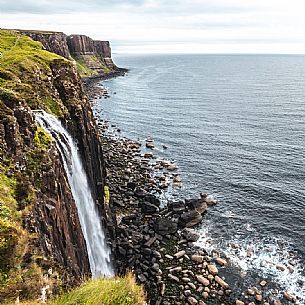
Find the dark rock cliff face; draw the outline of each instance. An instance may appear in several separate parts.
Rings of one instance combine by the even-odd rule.
[[[94,41],[95,49],[96,47],[96,52],[104,58],[111,58],[111,49],[109,41]]]
[[[52,60],[47,68],[43,65],[36,64],[33,56],[34,67],[23,71],[14,70],[11,65],[7,67],[16,73],[1,71],[0,77],[6,77],[5,81],[15,90],[14,94],[9,90],[0,88],[0,168],[5,177],[12,177],[16,183],[16,199],[18,211],[22,214],[22,236],[16,238],[16,245],[11,245],[11,259],[5,264],[6,272],[10,277],[20,273],[18,279],[8,283],[7,289],[0,287],[0,301],[15,298],[19,290],[21,298],[38,297],[43,286],[49,285],[52,293],[56,293],[61,287],[68,288],[80,283],[83,278],[90,274],[90,270],[85,242],[78,217],[77,210],[64,169],[62,160],[54,142],[40,129],[35,122],[33,110],[42,109],[55,114],[69,130],[79,147],[81,156],[91,184],[93,195],[101,213],[104,224],[111,230],[111,220],[108,220],[104,205],[103,194],[105,175],[104,161],[97,127],[89,102],[84,93],[80,77],[73,63],[60,58]]]
[[[69,49],[67,43],[67,35],[61,32],[49,32],[31,31],[27,31],[19,30],[20,34],[28,36],[31,38],[36,41],[40,41],[46,50],[64,57],[68,59],[71,59],[71,57]]]
[[[64,57],[68,59],[72,59],[72,56],[77,61],[86,66],[90,69],[97,72],[99,74],[105,74],[110,73],[118,69],[113,62],[111,58],[111,50],[109,41],[96,41],[85,35],[72,35],[68,36],[61,32],[30,31],[24,30],[18,30],[18,32],[31,38],[36,41],[40,41],[46,50]]]
[[[27,246],[22,252],[23,259],[22,266],[30,269],[36,264],[47,274],[47,269],[52,268],[55,276],[59,276],[65,287],[72,286],[80,282],[84,275],[90,274],[90,270],[85,243],[78,218],[76,206],[69,187],[61,159],[54,143],[44,151],[37,148],[34,141],[36,130],[36,126],[32,112],[25,103],[16,102],[16,104],[5,103],[2,107],[0,125],[3,152],[3,158],[7,159],[17,165],[18,175],[18,186],[17,191],[19,208],[23,213],[23,226],[31,237],[27,242]],[[31,287],[21,283],[16,286],[25,296],[39,293],[41,286]],[[17,291],[0,291],[0,301],[13,296]],[[58,285],[54,279],[50,277],[49,281],[53,283],[56,291]],[[28,278],[23,273],[22,278]]]
[[[109,41],[96,41],[87,36],[83,35],[72,35],[67,38],[69,49],[71,54],[74,58],[79,59],[87,65],[91,69],[96,70],[101,74],[105,73],[104,67],[106,67],[112,71],[118,69],[114,64],[111,58],[111,50]]]
[[[104,205],[104,189],[106,173],[102,149],[97,125],[92,112],[91,106],[83,89],[81,80],[76,70],[70,67],[68,68],[59,63],[52,64],[52,70],[55,71],[53,84],[61,99],[69,110],[69,113],[63,118],[63,122],[74,137],[78,144],[84,162],[84,166],[88,175],[92,192],[103,217],[104,225],[111,227],[111,219],[106,219],[106,215]],[[70,80],[68,86],[66,80]]]
[[[70,51],[73,55],[83,55],[90,54],[92,55],[96,53],[96,51],[93,39],[87,36],[83,35],[70,35],[72,36],[68,36],[68,40],[67,40]]]

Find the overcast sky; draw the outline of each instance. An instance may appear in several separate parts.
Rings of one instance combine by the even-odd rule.
[[[132,0],[128,1],[120,0],[30,0],[0,0],[0,28],[15,28],[62,31],[68,34],[85,34],[95,39],[110,40],[114,51],[120,53],[153,53],[158,52],[183,53],[300,53],[305,54],[305,0],[190,0],[186,1],[178,0]]]

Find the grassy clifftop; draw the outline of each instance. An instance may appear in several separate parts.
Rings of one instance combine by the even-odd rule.
[[[41,304],[52,305],[102,305],[146,305],[145,295],[142,288],[136,284],[134,278],[131,274],[127,274],[125,277],[110,279],[104,278],[91,280],[86,282],[78,288],[75,289],[67,293],[63,294],[53,301],[45,303],[45,301],[33,301],[21,302],[20,305],[37,305]],[[3,305],[12,305],[16,303],[7,303]]]
[[[14,98],[26,100],[28,105],[32,108],[41,108],[50,113],[60,116],[65,112],[65,108],[56,96],[52,96],[48,80],[51,76],[51,65],[58,64],[72,65],[72,63],[60,56],[43,50],[41,43],[34,41],[28,37],[20,35],[16,32],[7,30],[0,30],[0,97]]]

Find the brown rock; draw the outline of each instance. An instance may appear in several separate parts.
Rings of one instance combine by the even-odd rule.
[[[210,281],[206,278],[205,277],[200,275],[196,275],[196,277],[197,281],[204,285],[204,286],[208,286],[210,285]]]
[[[210,274],[214,275],[218,274],[218,270],[216,266],[214,265],[208,265],[207,267]]]
[[[229,287],[229,286],[223,279],[218,276],[215,276],[215,280],[219,285],[225,289],[228,289]]]

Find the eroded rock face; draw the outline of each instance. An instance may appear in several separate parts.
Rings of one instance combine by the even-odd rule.
[[[34,40],[41,42],[44,48],[48,51],[64,57],[68,59],[72,59],[72,57],[79,59],[87,65],[91,69],[96,70],[100,73],[104,73],[105,66],[112,70],[116,70],[117,68],[113,62],[111,56],[111,49],[109,41],[102,41],[98,40],[96,41],[85,35],[72,35],[68,36],[61,32],[27,31],[29,30],[17,30],[20,34],[28,36]]]
[[[90,54],[94,54],[97,53],[93,39],[85,35],[71,35],[67,37],[67,41],[71,54],[78,55]]]
[[[50,32],[32,31],[20,30],[19,32],[23,35],[29,36],[31,38],[36,41],[37,41],[41,42],[45,49],[50,52],[57,54],[64,57],[68,59],[71,59],[70,52],[67,43],[67,35],[61,32]]]
[[[94,41],[95,49],[96,47],[96,52],[100,55],[105,58],[111,58],[111,49],[109,41]]]
[[[53,274],[61,275],[57,278],[52,276],[52,286],[55,290],[61,285],[67,288],[80,283],[83,278],[89,275],[90,271],[86,247],[78,217],[77,210],[59,153],[54,142],[42,148],[37,144],[37,126],[34,119],[34,113],[25,100],[9,97],[2,95],[0,99],[0,144],[1,148],[0,161],[9,160],[15,167],[10,170],[17,180],[17,198],[18,208],[24,215],[22,221],[23,229],[31,234],[21,258],[21,264],[25,271],[34,263],[40,268],[43,275],[49,277],[48,273],[51,267]],[[52,97],[55,107],[62,107],[60,118],[78,144],[85,168],[87,172],[92,190],[93,196],[97,203],[104,224],[111,232],[113,228],[112,221],[107,215],[104,205],[103,194],[105,174],[104,160],[97,128],[90,105],[83,91],[81,80],[75,68],[72,64],[62,60],[55,61],[50,64],[50,71],[38,70],[34,73],[28,71],[25,76],[27,83],[31,83],[33,92],[42,98],[47,94]],[[9,296],[0,294],[0,302],[6,297],[17,297],[14,289]],[[42,287],[43,282],[36,285],[39,292]],[[20,296],[28,292],[24,289]]]

